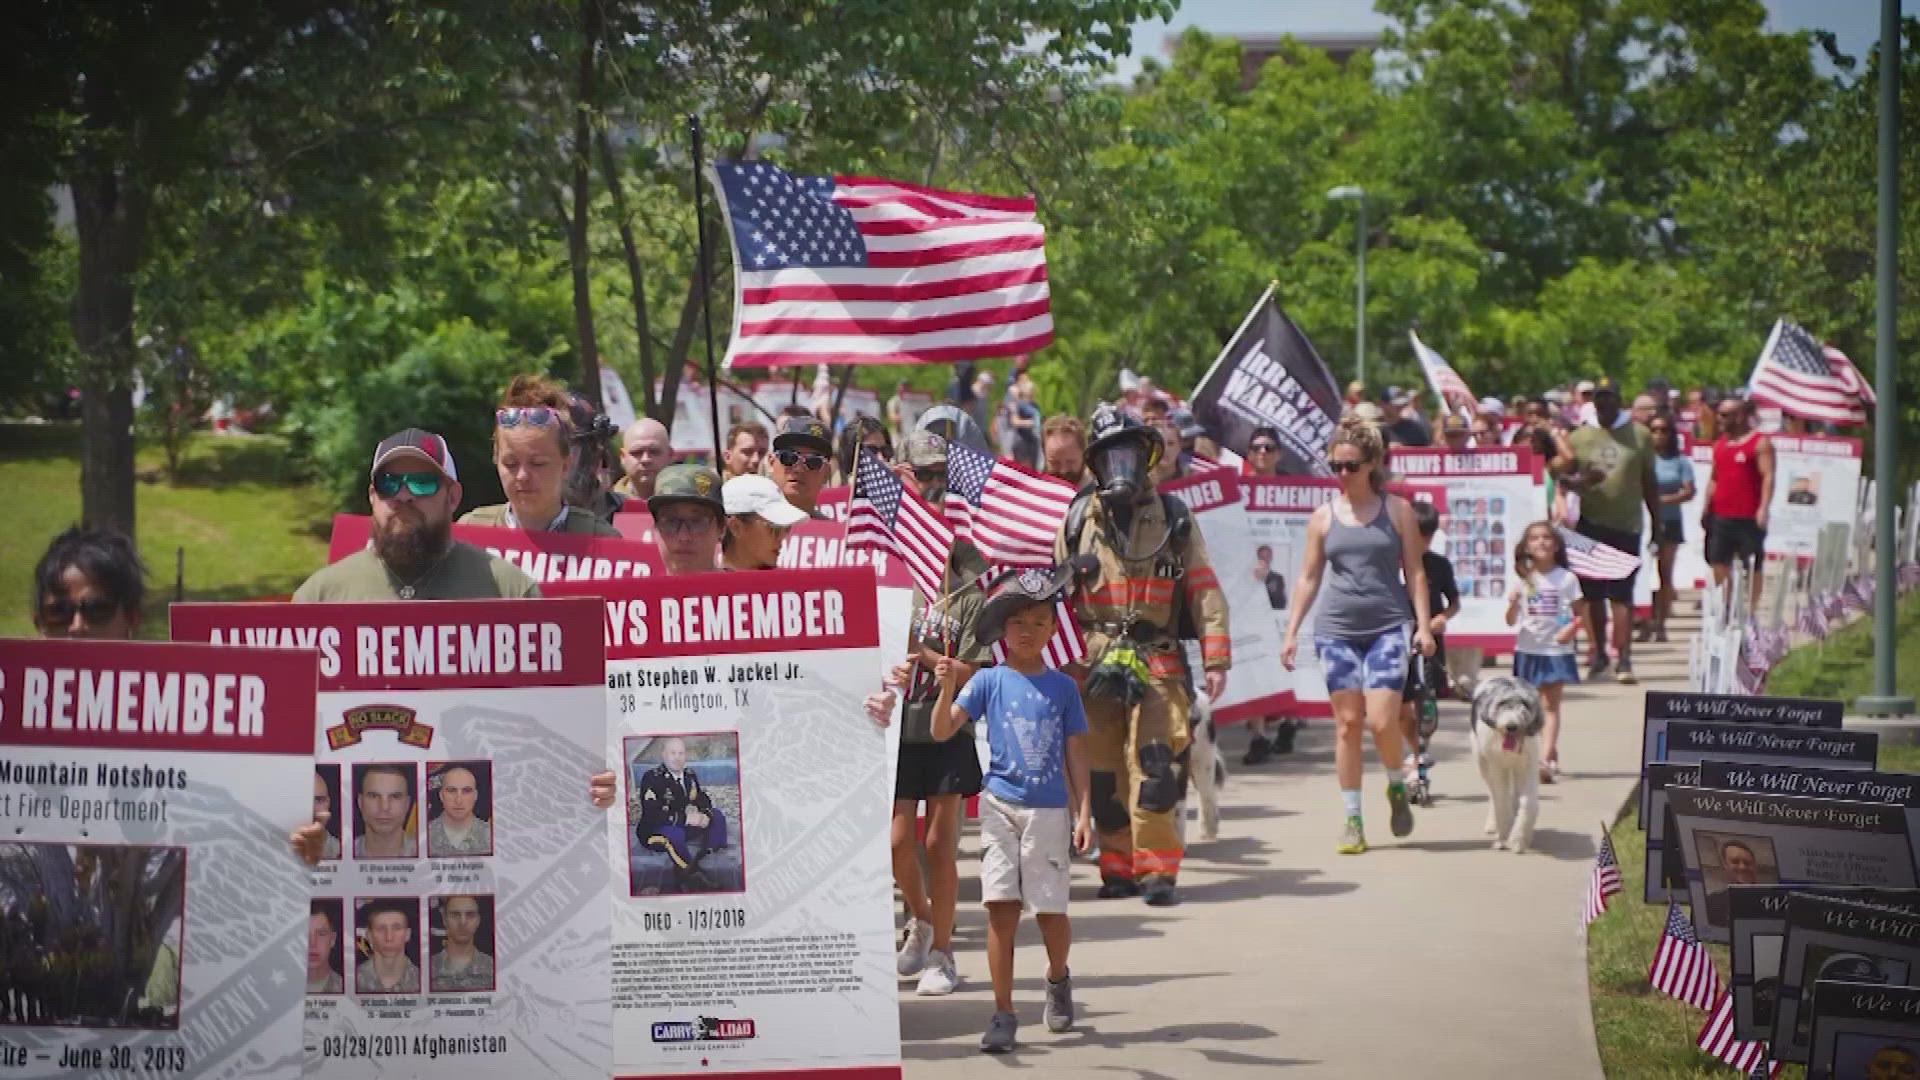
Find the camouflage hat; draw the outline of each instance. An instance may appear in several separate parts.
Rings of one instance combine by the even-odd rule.
[[[909,434],[902,449],[903,460],[909,465],[917,468],[946,466],[949,456],[947,440],[932,431],[918,430]]]
[[[799,449],[810,449],[824,455],[831,455],[833,451],[831,433],[824,423],[813,417],[794,416],[782,418],[772,440],[772,450]]]
[[[655,481],[654,492],[647,500],[647,510],[657,518],[663,506],[676,502],[691,502],[710,507],[717,513],[724,515],[725,508],[720,496],[721,480],[715,471],[703,465],[685,463],[668,466],[661,471]]]

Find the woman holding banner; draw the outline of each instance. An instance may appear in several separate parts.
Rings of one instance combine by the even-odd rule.
[[[617,530],[590,510],[568,505],[564,498],[565,483],[575,467],[578,449],[568,395],[548,378],[522,374],[511,381],[497,412],[492,454],[507,503],[477,508],[460,518],[462,524],[501,526],[526,530],[617,536]]]
[[[1346,828],[1336,850],[1345,855],[1366,851],[1361,812],[1362,726],[1372,731],[1376,749],[1387,772],[1391,831],[1397,838],[1410,834],[1413,824],[1407,781],[1413,763],[1403,750],[1398,723],[1411,648],[1428,657],[1434,652],[1422,540],[1409,501],[1385,492],[1386,450],[1378,428],[1351,415],[1341,420],[1328,446],[1328,462],[1340,484],[1340,494],[1314,511],[1308,525],[1305,557],[1294,591],[1293,606],[1281,652],[1282,664],[1293,669],[1301,621],[1320,595],[1323,576],[1329,585],[1313,631],[1336,723],[1336,768],[1346,816]]]
[[[1248,748],[1242,759],[1242,765],[1255,766],[1264,763],[1274,754],[1292,753],[1297,731],[1297,722],[1293,717],[1268,716],[1248,720],[1248,726],[1251,737]],[[1280,446],[1277,430],[1270,426],[1258,426],[1251,431],[1243,467],[1246,474],[1271,476],[1279,474]],[[1276,590],[1269,584],[1269,599],[1276,611],[1286,608],[1285,587]]]

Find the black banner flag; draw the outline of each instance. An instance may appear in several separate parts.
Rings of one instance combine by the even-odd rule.
[[[1281,474],[1329,475],[1325,449],[1341,410],[1341,398],[1334,378],[1308,339],[1275,302],[1269,285],[1190,397],[1190,405],[1198,421],[1224,446],[1244,456],[1252,430],[1267,425],[1279,432]]]

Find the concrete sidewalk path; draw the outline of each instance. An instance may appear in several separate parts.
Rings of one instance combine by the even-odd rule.
[[[1437,803],[1418,814],[1414,835],[1396,842],[1386,828],[1384,777],[1370,750],[1365,792],[1370,852],[1342,857],[1333,851],[1342,816],[1332,762],[1331,723],[1317,720],[1305,729],[1295,753],[1253,769],[1236,766],[1247,737],[1236,724],[1220,736],[1233,775],[1224,793],[1220,838],[1190,845],[1177,908],[1152,910],[1136,900],[1098,901],[1094,867],[1076,866],[1072,968],[1081,1015],[1077,1031],[1054,1036],[1040,1022],[1045,960],[1031,919],[1023,922],[1016,966],[1020,1046],[1005,1058],[982,1055],[977,1042],[992,1011],[977,874],[978,844],[970,830],[962,845],[963,891],[954,948],[966,986],[949,998],[918,998],[903,980],[901,1013],[906,1075],[911,1080],[988,1076],[1187,1078],[1273,1076],[1328,1077],[1598,1077],[1579,912],[1602,824],[1618,811],[1637,779],[1643,692],[1685,688],[1685,646],[1637,646],[1638,687],[1605,682],[1568,688],[1561,748],[1562,782],[1544,788],[1534,851],[1524,855],[1492,850],[1482,832],[1487,798],[1469,753],[1465,706],[1444,703],[1433,774]]]

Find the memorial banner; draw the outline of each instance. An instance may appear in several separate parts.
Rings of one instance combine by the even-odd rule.
[[[1813,984],[1811,1040],[1807,1080],[1846,1080],[1857,1077],[1878,1080],[1920,1075],[1920,986],[1890,986],[1883,983],[1821,979]]]
[[[901,1076],[888,831],[892,804],[883,733],[864,716],[861,699],[873,687],[879,629],[872,569],[846,568],[660,577],[554,588],[601,595],[608,646],[607,753],[620,763],[621,802],[606,854],[612,861],[613,1070],[620,1077],[807,1075],[866,1080]]]
[[[1274,611],[1282,640],[1297,597],[1292,595],[1304,560],[1308,523],[1314,510],[1338,493],[1338,482],[1330,478],[1299,476],[1243,476],[1239,478],[1250,539],[1257,555],[1262,548],[1271,550],[1271,574],[1278,575],[1286,592],[1283,606]],[[1295,667],[1290,673],[1275,663],[1280,683],[1292,697],[1285,712],[1296,717],[1331,716],[1323,673],[1312,640],[1319,598],[1304,617],[1298,630]]]
[[[1506,623],[1507,593],[1519,585],[1513,569],[1513,548],[1529,524],[1547,518],[1544,489],[1539,485],[1536,461],[1530,448],[1513,447],[1458,451],[1443,448],[1395,448],[1390,462],[1394,472],[1409,483],[1444,483],[1447,499],[1434,549],[1451,559],[1461,594],[1462,611],[1451,620],[1447,634],[1449,647],[1481,648],[1491,655],[1512,652],[1516,631]]]
[[[1825,980],[1889,987],[1911,986],[1920,981],[1920,920],[1912,906],[1892,907],[1797,892],[1789,897],[1786,906],[1786,936],[1781,967],[1779,998],[1774,1016],[1770,1053],[1776,1061],[1808,1062],[1812,1043],[1813,996],[1817,982]],[[1907,1031],[1916,1030],[1911,1017]]]
[[[302,994],[298,986],[307,871],[288,849],[286,835],[312,814],[307,798],[317,661],[311,652],[130,642],[0,641],[0,972],[0,1069],[7,1077],[143,1076],[299,1078],[302,1074]]]
[[[452,539],[477,546],[513,564],[542,586],[559,581],[619,579],[661,573],[662,563],[650,532],[643,539],[625,535],[619,538],[455,523],[451,529]],[[330,563],[368,546],[372,518],[359,515],[336,515],[329,550]]]
[[[1729,941],[1730,901],[1727,890],[1734,884],[1826,884],[1900,888],[1915,888],[1915,865],[1904,809],[1889,805],[1816,798],[1669,786],[1667,792],[1674,825],[1673,839],[1685,858],[1694,928],[1703,941]]]
[[[1733,1024],[1735,1037],[1752,1040],[1769,1040],[1779,996],[1780,968],[1785,942],[1788,897],[1798,894],[1826,896],[1920,912],[1920,890],[1835,886],[1735,884],[1728,890],[1731,934],[1729,988],[1733,998]]]
[[[224,645],[278,645],[318,650],[320,677],[318,714],[309,718],[310,784],[312,813],[330,812],[327,858],[312,870],[306,956],[306,1077],[602,1077],[610,1070],[605,839],[609,815],[588,801],[588,779],[605,767],[605,651],[600,603],[580,598],[368,604],[174,604],[172,636]]]
[[[1842,702],[1817,699],[1648,691],[1644,698],[1642,774],[1650,763],[1668,760],[1667,724],[1674,719],[1720,723],[1751,723],[1809,728],[1839,729],[1843,722]],[[1638,801],[1637,827],[1644,829],[1649,818],[1650,793],[1643,783]]]
[[[1278,660],[1284,625],[1288,581],[1275,563],[1273,544],[1255,541],[1237,475],[1230,469],[1213,469],[1159,485],[1159,491],[1181,500],[1190,510],[1227,601],[1233,662],[1222,699],[1212,703],[1212,718],[1222,722],[1279,714],[1291,700],[1291,682]],[[1191,670],[1201,671],[1198,642],[1185,642]]]
[[[1813,558],[1821,532],[1827,525],[1843,525],[1851,532],[1858,519],[1857,504],[1861,465],[1861,441],[1855,438],[1781,435],[1768,436],[1775,449],[1774,488],[1770,505],[1765,550],[1770,555]]]

